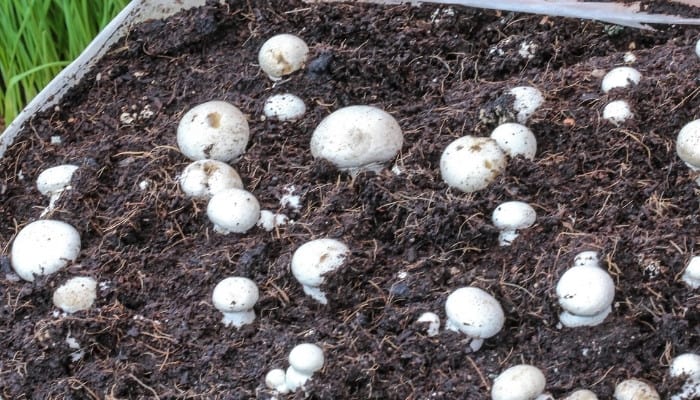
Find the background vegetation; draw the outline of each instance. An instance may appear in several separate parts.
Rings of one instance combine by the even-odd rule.
[[[0,131],[4,125],[9,124],[28,102],[64,67],[72,61],[97,34],[130,0],[1,0],[0,5]]]

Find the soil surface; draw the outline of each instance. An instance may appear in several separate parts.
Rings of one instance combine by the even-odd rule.
[[[698,117],[700,63],[694,51],[698,28],[668,27],[644,31],[579,20],[440,6],[309,5],[298,1],[238,1],[192,10],[169,19],[137,25],[59,106],[31,120],[0,162],[0,395],[6,399],[222,398],[227,399],[272,398],[263,378],[271,368],[286,368],[288,352],[299,342],[317,343],[326,351],[326,365],[306,384],[309,399],[488,399],[494,377],[509,366],[527,362],[544,370],[548,389],[557,399],[578,388],[588,388],[609,400],[618,381],[633,377],[651,382],[665,399],[682,386],[666,373],[671,357],[700,350],[700,296],[679,279],[686,264],[700,249],[699,189],[694,176],[675,153],[675,138],[682,125]],[[218,235],[206,215],[206,201],[184,198],[176,179],[189,162],[177,149],[175,133],[179,119],[192,105],[221,98],[238,106],[249,118],[252,137],[244,157],[234,165],[263,208],[288,215],[294,222],[269,232],[257,226],[245,234]],[[487,136],[497,123],[510,119],[508,88],[533,84],[545,93],[546,102],[527,123],[539,140],[535,160],[512,159],[494,184],[472,195],[449,189],[439,176],[439,158],[446,145],[462,135]],[[311,156],[308,143],[315,126],[331,111],[350,104],[373,104],[394,115],[405,132],[403,151],[385,171],[352,177]],[[77,265],[31,283],[18,280],[9,263],[10,242],[22,226],[37,219],[48,202],[35,188],[36,177],[45,169],[65,162],[81,166],[49,217],[71,223],[81,233],[82,249]],[[597,250],[617,286],[611,315],[599,326],[577,329],[559,328],[556,283],[579,251]],[[444,302],[451,291],[470,284],[484,289],[500,300],[506,315],[505,327],[477,352],[470,352],[466,336],[444,329],[432,338],[416,320],[425,310],[437,313],[445,324]],[[321,236],[340,239],[353,250],[344,269],[326,278],[327,307],[306,296],[290,271],[290,256],[302,243]],[[246,276],[260,285],[256,322],[239,330],[225,327],[210,298],[214,285],[227,276]],[[257,67],[257,51],[267,38],[284,31],[302,36],[311,48],[309,67],[274,85]],[[490,215],[499,203],[510,200],[528,201],[537,210],[538,220],[508,247],[500,247]],[[75,275],[90,275],[99,281],[98,299],[92,309],[65,316],[52,305],[53,289]],[[263,120],[261,107],[269,94],[291,92],[305,99],[308,111],[298,123]],[[599,87],[605,71],[624,64],[627,51],[643,76],[639,85],[604,94]],[[602,108],[613,99],[628,99],[636,116],[618,128],[602,118]],[[288,192],[300,196],[300,209],[279,203]],[[284,398],[305,398],[301,391]],[[673,8],[697,15],[697,9]]]

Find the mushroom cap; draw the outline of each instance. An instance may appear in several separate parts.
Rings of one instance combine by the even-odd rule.
[[[38,175],[36,185],[39,192],[46,196],[63,191],[66,187],[70,186],[71,180],[74,173],[78,168],[78,166],[65,164],[46,169]]]
[[[283,76],[290,74],[304,67],[308,56],[309,48],[303,39],[291,34],[278,34],[265,41],[261,47],[258,54],[258,62],[262,70],[273,80],[278,80]]]
[[[518,122],[522,124],[526,123],[529,118],[544,102],[544,98],[540,90],[534,87],[528,86],[519,86],[510,89],[509,94],[513,95],[515,98],[513,105],[513,109],[518,113],[517,118]]]
[[[598,399],[597,395],[593,392],[589,390],[584,389],[580,389],[570,394],[562,400],[598,400]]]
[[[494,139],[467,135],[457,139],[450,143],[443,152],[440,161],[440,168],[442,179],[450,186],[467,193],[477,191],[485,188],[501,173],[506,169],[506,155]]]
[[[260,217],[260,207],[259,203],[253,194],[242,189],[230,188],[221,191],[213,196],[210,200],[207,207],[207,214],[210,220],[215,226],[215,230],[221,233],[226,234],[233,232],[238,233],[243,233],[255,226]]]
[[[377,165],[381,165],[387,163],[397,155],[403,144],[403,134],[401,128],[395,118],[388,113],[376,107],[363,105],[355,105],[339,109],[324,118],[313,132],[310,144],[313,157],[325,159],[334,164],[339,169],[365,169],[375,170]]]
[[[611,305],[614,297],[615,286],[613,281],[609,274],[602,268],[590,266],[574,266],[565,272],[561,277],[556,287],[556,291],[559,302],[563,309],[578,316],[593,316],[602,312]]]
[[[527,203],[519,201],[508,201],[497,206],[492,215],[492,221],[495,227],[500,230],[518,230],[527,228],[533,225],[536,219],[536,211]]]
[[[314,372],[322,368],[325,360],[323,350],[317,345],[309,343],[303,343],[294,347],[291,351],[288,358],[291,367],[293,367],[296,371],[310,375]]]
[[[343,243],[335,239],[327,238],[322,238],[307,242],[300,246],[294,253],[291,262],[291,270],[296,279],[303,285],[313,287],[318,287],[324,282],[324,274],[335,270],[344,264],[346,258],[349,253],[348,247]]]
[[[275,390],[281,393],[287,393],[288,389],[285,384],[285,370],[277,368],[271,370],[266,374],[265,379],[266,386],[270,389]]]
[[[214,288],[212,296],[212,302],[216,309],[224,313],[241,312],[251,310],[259,298],[259,291],[255,282],[250,279],[243,277],[228,277],[219,282]]]
[[[671,377],[685,377],[688,379],[696,380],[700,379],[700,355],[693,353],[686,353],[675,357],[671,362],[669,369],[669,373]]]
[[[80,235],[74,227],[62,221],[46,219],[33,222],[22,228],[15,238],[11,250],[11,263],[16,273],[23,279],[27,281],[33,281],[35,276],[48,275],[56,272],[76,260],[81,250]]]
[[[617,384],[614,394],[615,400],[660,400],[660,397],[654,388],[645,382],[635,379],[628,379]]]
[[[511,157],[515,157],[520,155],[527,159],[532,160],[536,154],[537,146],[536,138],[531,130],[524,125],[517,123],[504,123],[495,128],[489,136],[496,141],[503,151]]]
[[[202,198],[209,198],[223,190],[232,188],[243,189],[243,184],[241,178],[234,168],[227,164],[218,160],[207,159],[191,162],[185,169],[179,179],[180,187],[187,197]]]
[[[693,120],[682,127],[677,137],[676,144],[676,151],[679,157],[682,160],[691,167],[695,169],[700,168],[700,119],[696,120]]]
[[[96,294],[97,282],[92,277],[76,277],[69,280],[54,291],[53,296],[53,304],[67,313],[72,313],[83,310],[89,309],[93,305],[96,298]]]
[[[421,323],[427,323],[427,327],[426,332],[429,337],[435,336],[439,333],[440,325],[440,319],[438,315],[432,312],[425,312],[420,315],[416,322]]]
[[[624,66],[614,68],[607,73],[603,78],[601,85],[602,90],[606,93],[614,88],[621,88],[630,86],[630,84],[637,85],[641,78],[640,72],[634,68],[625,66]]]
[[[278,94],[270,96],[265,102],[263,108],[263,112],[266,117],[279,120],[280,121],[290,121],[299,119],[306,113],[306,107],[303,100],[297,96],[289,93],[284,94]]]
[[[534,398],[543,393],[546,384],[546,380],[544,375],[540,369],[531,365],[522,364],[508,368],[495,378],[491,392],[492,400],[529,400]]]
[[[474,287],[464,287],[456,290],[449,295],[446,301],[445,306],[446,313],[450,326],[458,330],[472,338],[488,338],[497,334],[501,329],[505,321],[504,312],[499,302],[491,295],[482,289]]]
[[[192,160],[212,159],[226,162],[235,161],[245,152],[249,137],[249,127],[245,116],[236,106],[224,101],[210,101],[198,105],[186,112],[180,121],[177,130],[177,141],[179,149],[185,156]]]
[[[685,269],[682,279],[690,286],[694,289],[700,287],[700,256],[693,256],[690,260]]]
[[[603,118],[609,121],[616,126],[621,124],[625,121],[633,116],[631,109],[628,102],[624,100],[616,100],[609,103],[604,107],[603,114]]]

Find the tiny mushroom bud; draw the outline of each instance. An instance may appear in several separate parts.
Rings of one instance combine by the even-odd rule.
[[[93,304],[96,298],[96,291],[97,283],[92,277],[76,277],[69,280],[64,284],[56,289],[53,294],[53,304],[67,313],[72,313],[83,310],[89,309]]]
[[[516,201],[511,201],[503,203],[496,207],[492,215],[492,221],[495,227],[500,230],[499,239],[500,246],[509,246],[518,235],[517,231],[528,228],[533,225],[536,219],[536,212],[530,205],[524,202]]]
[[[694,171],[700,171],[700,119],[689,122],[683,126],[677,137],[676,144],[676,151],[679,157],[689,167]]]
[[[614,296],[615,284],[605,269],[589,264],[572,267],[564,273],[557,284],[556,291],[559,302],[564,311],[560,316],[561,323],[568,327],[593,326],[600,324],[611,311],[611,306]]]
[[[526,123],[530,116],[541,106],[544,101],[544,98],[541,92],[536,88],[528,86],[518,86],[520,87],[515,87],[509,90],[509,94],[513,95],[515,98],[513,105],[513,109],[518,113],[517,117],[517,121],[522,124]]]
[[[256,316],[253,308],[259,297],[259,293],[258,288],[254,281],[243,277],[229,277],[218,283],[214,289],[212,296],[213,305],[224,315],[222,322],[225,326],[232,326],[239,328],[254,321]]]
[[[292,94],[287,93],[285,94],[278,94],[269,97],[264,104],[263,111],[266,117],[279,120],[280,121],[291,121],[296,120],[302,117],[306,111],[304,101],[300,98]]]
[[[289,355],[289,361],[290,365],[286,372],[285,383],[289,390],[294,391],[301,387],[302,389],[307,380],[309,380],[314,373],[322,368],[324,364],[324,354],[322,349],[318,345],[307,343],[302,343],[293,348]]]
[[[430,312],[425,312],[418,318],[417,323],[426,323],[427,327],[426,332],[429,337],[432,337],[438,335],[440,327],[440,320],[438,315],[434,313]]]
[[[315,300],[323,304],[327,304],[326,294],[321,291],[320,287],[324,280],[324,275],[339,268],[344,264],[349,251],[348,247],[343,243],[337,240],[329,238],[323,238],[310,241],[299,247],[294,253],[291,262],[291,266],[292,272],[295,277],[303,286],[304,292]]]
[[[243,185],[240,177],[234,168],[223,162],[209,159],[194,161],[186,167],[179,179],[180,187],[187,197],[202,198],[210,198],[223,190],[232,188],[243,189]]]
[[[78,168],[76,165],[59,165],[45,170],[38,175],[37,180],[37,188],[39,192],[46,196],[51,196],[59,193],[70,187],[71,180],[74,173]]]
[[[691,287],[691,288],[696,289],[700,286],[700,256],[693,256],[689,262],[686,267],[682,277],[683,281]]]
[[[606,93],[614,88],[622,88],[630,86],[630,84],[637,85],[641,78],[641,74],[635,68],[623,66],[614,68],[607,73],[603,78],[601,86],[603,91]]]
[[[363,105],[357,105],[342,108],[330,114],[322,120],[312,134],[310,145],[313,156],[327,160],[340,169],[355,173],[363,170],[378,171],[397,155],[403,144],[403,133],[396,119],[388,113],[376,107]]]
[[[249,127],[246,118],[238,108],[225,101],[210,101],[198,105],[189,110],[181,119],[177,129],[177,142],[181,152],[187,157],[193,160],[213,159],[226,162],[235,161],[245,152],[249,137]]]
[[[36,276],[49,275],[54,273],[76,260],[81,249],[80,235],[76,229],[65,222],[47,219],[35,221],[22,228],[14,240],[11,251],[11,263],[16,273],[23,279],[27,281],[33,281]]]
[[[674,395],[669,399],[674,400],[684,400],[700,398],[700,355],[692,353],[686,353],[678,356],[673,359],[669,368],[669,375],[674,378],[684,378],[685,382],[680,393]]]
[[[285,377],[286,375],[284,369],[271,369],[266,375],[265,380],[266,386],[270,389],[274,390],[281,394],[285,394],[289,392],[289,388],[286,386]]]
[[[492,400],[529,400],[537,398],[542,394],[545,388],[546,382],[545,376],[540,369],[531,365],[522,364],[508,368],[495,378],[491,392],[491,396]]]
[[[574,392],[570,394],[562,400],[598,400],[598,399],[597,395],[593,392],[589,390],[582,389]]]
[[[629,105],[627,101],[623,100],[617,100],[611,102],[606,105],[603,111],[603,118],[609,121],[613,124],[617,126],[621,124],[625,121],[633,116]]]
[[[660,396],[652,386],[642,381],[635,379],[629,379],[619,383],[615,388],[614,397],[615,400],[660,400]]]
[[[497,142],[503,151],[511,157],[522,156],[529,160],[533,160],[536,153],[537,147],[536,139],[530,128],[518,123],[505,123],[500,125],[492,131],[490,137]]]
[[[244,233],[256,225],[260,217],[260,206],[254,195],[249,192],[242,189],[232,188],[221,191],[213,196],[210,200],[207,207],[207,214],[210,220],[214,225],[214,230],[222,234],[237,233]]]
[[[504,312],[499,302],[491,295],[482,289],[474,287],[464,287],[456,290],[448,296],[445,306],[447,318],[447,329],[464,333],[471,339],[470,346],[473,351],[478,351],[483,343],[483,339],[489,338],[497,334],[501,329],[505,321]]]
[[[258,55],[258,61],[261,68],[268,76],[273,81],[279,80],[283,76],[288,75],[304,67],[308,55],[309,49],[306,43],[300,38],[291,34],[279,34],[272,37],[265,42],[260,49]]]
[[[449,144],[443,152],[440,161],[440,170],[442,178],[448,185],[464,192],[469,193],[486,188],[495,178],[505,170],[506,164],[506,156],[496,141],[490,138],[465,136],[455,140]]]

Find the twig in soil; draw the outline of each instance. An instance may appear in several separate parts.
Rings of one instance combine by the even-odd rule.
[[[155,390],[151,387],[147,385],[135,376],[130,373],[126,376],[132,378],[137,383],[141,386],[146,389],[152,393],[155,399],[159,400],[160,398]]]
[[[491,388],[488,382],[481,371],[478,366],[471,357],[467,356],[466,358],[470,363],[477,373],[481,381],[483,386],[487,390],[485,391],[490,392]]]

